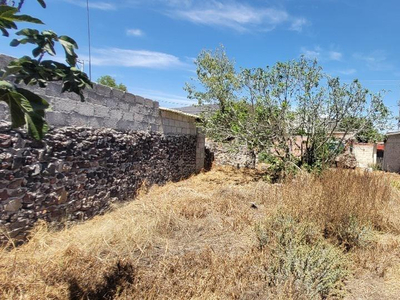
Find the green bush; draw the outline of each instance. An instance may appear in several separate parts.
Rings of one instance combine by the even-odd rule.
[[[333,295],[338,296],[342,294],[343,282],[346,277],[349,273],[346,258],[341,250],[325,241],[321,233],[312,224],[306,223],[300,223],[290,216],[279,214],[267,220],[265,223],[257,225],[256,232],[260,247],[265,253],[271,257],[270,263],[266,268],[268,285],[278,287],[284,285],[290,284],[295,293],[299,295],[303,295],[308,299],[321,299]]]

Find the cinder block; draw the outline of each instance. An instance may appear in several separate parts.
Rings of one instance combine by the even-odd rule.
[[[111,128],[118,129],[117,124],[119,120],[110,118],[106,118],[108,119],[104,119],[103,123],[104,127],[109,128]]]
[[[144,98],[140,96],[135,95],[135,100],[138,105],[143,105],[144,103]]]
[[[86,103],[77,102],[75,107],[74,110],[76,112],[81,115],[88,116],[94,116],[94,107],[92,104]]]
[[[104,106],[96,105],[94,105],[94,116],[97,117],[104,118],[108,118],[110,114],[110,109]]]
[[[70,115],[69,124],[67,125],[74,126],[87,126],[88,124],[88,117],[86,116],[81,115],[75,112],[71,114]]]
[[[98,105],[104,105],[104,107],[107,103],[107,99],[109,99],[104,97],[100,95],[99,95],[93,90],[89,90],[88,92],[84,92],[85,102],[92,103]]]
[[[153,108],[154,106],[153,105],[153,101],[149,99],[144,99],[144,104],[146,107]]]
[[[49,124],[53,126],[67,126],[69,121],[69,115],[64,113],[58,112],[50,111],[46,113],[46,119]]]
[[[119,108],[123,111],[125,112],[130,110],[129,109],[131,105],[131,104],[120,99],[118,99],[112,98],[116,100],[117,100],[117,104],[118,108]]]
[[[122,119],[123,114],[122,111],[114,109],[112,109],[109,114],[111,119],[115,119],[118,120]]]
[[[75,110],[77,106],[77,101],[59,98],[56,98],[54,101],[53,107],[53,111],[65,112],[69,112],[68,113]]]
[[[122,99],[124,98],[125,92],[121,90],[114,88],[112,88],[111,91],[110,95],[115,98]]]
[[[124,112],[123,115],[122,119],[125,120],[129,121],[133,121],[135,120],[135,116],[134,113]]]
[[[106,106],[110,109],[114,109],[118,107],[118,100],[115,98],[108,98],[107,100],[106,98],[106,103],[105,107]]]
[[[49,82],[47,86],[46,91],[45,90],[46,95],[50,96],[54,96],[59,97],[61,94],[62,87],[61,83],[53,82]]]
[[[103,127],[104,119],[95,117],[89,117],[88,120],[87,125],[94,128],[99,128]]]
[[[139,113],[135,113],[134,115],[134,119],[135,121],[141,123],[139,122],[143,122],[144,118],[144,117],[143,115]]]
[[[100,84],[94,84],[94,89],[96,93],[102,96],[106,97],[110,97],[111,95],[111,88],[108,87]]]
[[[136,129],[136,125],[135,122],[126,120],[121,120],[117,122],[116,129],[123,130],[134,130]]]
[[[134,104],[136,103],[135,99],[136,99],[135,95],[134,95],[130,93],[125,93],[124,97],[124,101],[125,101],[129,103]]]

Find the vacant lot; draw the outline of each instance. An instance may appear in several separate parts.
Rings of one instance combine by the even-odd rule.
[[[331,170],[318,177],[304,174],[280,184],[267,184],[257,172],[223,168],[218,168],[184,181],[144,190],[136,200],[85,223],[55,233],[42,224],[36,228],[28,244],[14,249],[11,244],[0,252],[0,299],[327,299],[400,299],[400,176],[394,175],[338,170]]]

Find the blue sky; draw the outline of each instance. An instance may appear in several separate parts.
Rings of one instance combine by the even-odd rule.
[[[400,98],[400,36],[398,31],[400,27],[400,0],[288,0],[274,1],[262,0],[244,1],[222,0],[113,0],[90,0],[92,44],[92,79],[108,74],[125,84],[130,92],[160,101],[160,105],[166,107],[178,107],[190,104],[182,87],[196,74],[193,60],[202,49],[214,49],[223,43],[230,58],[234,59],[239,67],[260,67],[300,57],[303,53],[308,58],[317,58],[326,72],[347,82],[357,77],[364,86],[374,91],[390,90],[385,97],[386,103],[397,116],[397,102]],[[87,25],[85,0],[47,0],[48,9],[43,9],[33,0],[26,2],[23,12],[40,18],[47,24],[38,28],[53,30],[72,37],[81,45],[78,54],[87,61],[88,53]],[[0,47],[0,52],[15,56],[19,56],[29,53],[30,47],[11,48],[4,37]]]

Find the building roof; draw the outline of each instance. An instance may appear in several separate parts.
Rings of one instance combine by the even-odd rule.
[[[186,112],[180,111],[176,109],[173,109],[160,107],[159,109],[165,111],[167,111],[181,115],[193,118],[198,118],[198,115],[191,114]]]
[[[396,131],[392,132],[388,132],[386,135],[388,136],[393,135],[399,135],[400,133],[400,131]]]
[[[185,107],[175,108],[175,110],[176,110],[193,115],[199,116],[202,113],[208,111],[216,110],[218,109],[218,105],[214,104],[209,104],[211,105],[204,105],[198,106],[200,105],[194,105]]]

